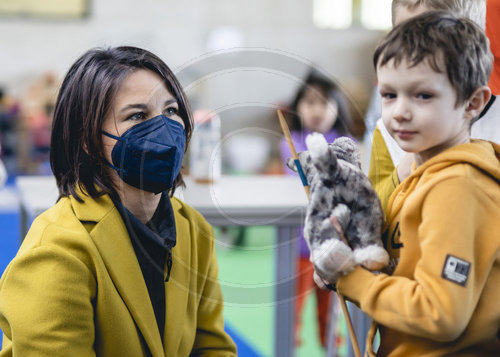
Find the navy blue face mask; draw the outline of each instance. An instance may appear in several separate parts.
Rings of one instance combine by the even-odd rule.
[[[119,137],[102,131],[103,134],[117,140],[112,152],[112,164],[107,164],[116,170],[123,181],[130,185],[145,191],[157,193],[170,189],[181,168],[185,147],[185,131],[183,125],[163,115],[159,115],[132,127]]]

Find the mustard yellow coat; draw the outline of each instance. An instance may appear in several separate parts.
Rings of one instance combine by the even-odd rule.
[[[236,347],[223,330],[222,302],[212,229],[199,213],[175,198],[171,198],[176,222],[177,244],[173,250],[173,265],[169,282],[165,282],[166,312],[164,339],[162,343],[154,313],[140,267],[121,216],[107,195],[94,199],[82,195],[84,202],[80,203],[72,197],[63,199],[36,219],[17,254],[0,279],[0,327],[5,335],[0,357],[13,356],[27,357],[46,356],[54,357],[105,356],[113,357],[126,356],[236,356]]]

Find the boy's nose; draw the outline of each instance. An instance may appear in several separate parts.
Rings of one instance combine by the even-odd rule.
[[[410,120],[411,118],[411,109],[409,103],[404,99],[398,99],[398,100],[395,104],[393,115],[394,119],[399,121],[402,120]]]

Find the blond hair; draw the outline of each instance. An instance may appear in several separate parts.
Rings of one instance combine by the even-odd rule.
[[[392,21],[394,26],[395,14],[395,10],[399,7],[403,6],[410,10],[412,10],[420,6],[424,6],[431,10],[443,10],[451,13],[458,17],[464,17],[473,21],[477,24],[484,30],[485,28],[486,6],[486,0],[392,0]]]

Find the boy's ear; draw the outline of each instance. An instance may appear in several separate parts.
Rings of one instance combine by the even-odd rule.
[[[479,116],[491,97],[491,89],[487,86],[481,86],[473,93],[467,102],[466,110],[465,111],[466,119],[470,120],[475,118]]]

